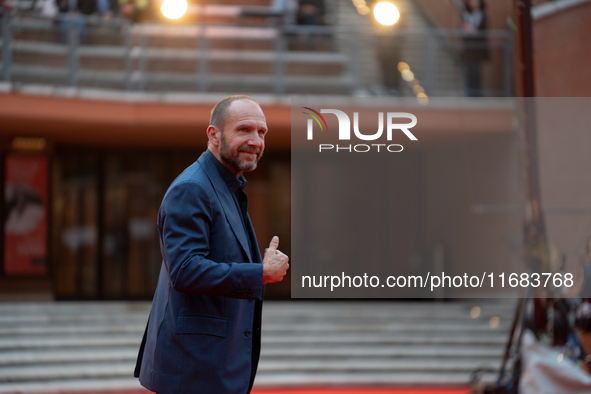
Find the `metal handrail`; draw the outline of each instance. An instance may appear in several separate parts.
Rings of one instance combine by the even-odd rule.
[[[125,90],[143,90],[147,87],[147,59],[175,59],[196,60],[194,86],[197,91],[208,91],[215,74],[211,74],[211,62],[217,60],[231,60],[238,55],[239,50],[212,49],[211,41],[220,38],[222,34],[230,35],[234,39],[265,40],[274,43],[271,51],[253,51],[250,55],[240,57],[241,61],[265,61],[274,63],[274,73],[266,78],[273,78],[272,91],[278,94],[285,93],[289,79],[300,80],[294,77],[288,77],[287,66],[289,62],[310,60],[319,63],[346,65],[348,77],[344,78],[353,93],[361,87],[360,44],[358,37],[368,33],[345,27],[281,25],[275,27],[250,27],[214,24],[198,24],[177,26],[162,24],[133,24],[125,19],[115,18],[106,21],[96,16],[84,16],[60,15],[56,20],[67,27],[67,40],[60,44],[28,44],[24,41],[14,41],[13,33],[25,30],[47,31],[57,29],[48,19],[19,14],[13,11],[4,13],[2,28],[2,80],[12,81],[13,49],[28,50],[30,54],[40,50],[57,54],[67,54],[68,64],[66,75],[68,85],[75,87],[80,83],[80,76],[87,78],[88,72],[80,69],[80,59],[89,56],[108,58],[124,58],[125,68],[121,71],[100,71],[104,76],[110,75],[111,80],[124,80]],[[433,91],[436,79],[436,51],[443,45],[453,51],[462,47],[464,38],[480,37],[487,38],[489,49],[503,49],[504,67],[504,95],[511,95],[511,33],[503,30],[489,30],[478,35],[467,34],[463,29],[425,29],[399,28],[394,34],[401,37],[426,36],[425,74],[424,81],[428,92]],[[315,54],[311,52],[294,52],[288,50],[288,42],[292,37],[305,36],[333,37],[338,34],[357,38],[345,41],[349,47],[337,52],[324,52]],[[81,24],[89,28],[100,26],[121,36],[121,45],[91,45],[81,42]],[[149,36],[163,36],[195,38],[195,46],[191,48],[161,49],[149,48],[147,41]]]

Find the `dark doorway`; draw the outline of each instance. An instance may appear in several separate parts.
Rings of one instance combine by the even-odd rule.
[[[57,299],[144,299],[149,301],[153,296],[161,266],[161,256],[156,221],[161,201],[170,183],[188,166],[196,160],[205,148],[180,151],[134,151],[67,148],[56,149],[52,162],[52,184],[51,267],[54,292]],[[247,175],[248,183],[246,191],[249,196],[249,210],[259,242],[259,247],[264,250],[273,235],[280,236],[280,249],[290,255],[290,167],[288,155],[270,153],[265,155],[257,170]],[[288,298],[290,294],[289,276],[282,283],[269,286],[266,291],[266,298]]]

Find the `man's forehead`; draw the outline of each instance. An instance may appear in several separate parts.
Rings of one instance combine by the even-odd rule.
[[[259,105],[251,100],[245,99],[233,101],[228,108],[228,117],[229,119],[237,121],[249,119],[261,121],[265,121],[265,117],[263,112]]]

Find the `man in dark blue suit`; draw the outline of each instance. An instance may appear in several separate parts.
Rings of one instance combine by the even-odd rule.
[[[288,257],[277,249],[279,238],[274,236],[262,260],[252,225],[247,212],[247,199],[243,189],[247,182],[241,173],[254,170],[263,152],[267,127],[265,117],[257,102],[248,96],[229,96],[214,107],[207,133],[209,141],[207,151],[172,183],[163,199],[158,216],[158,226],[163,263],[148,322],[138,357],[135,373],[143,386],[159,394],[247,394],[252,388],[260,354],[261,314],[264,283],[281,281],[288,268]]]

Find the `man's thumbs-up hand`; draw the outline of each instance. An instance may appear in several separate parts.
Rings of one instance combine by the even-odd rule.
[[[288,263],[289,259],[286,255],[277,249],[279,244],[279,237],[274,236],[265,252],[263,260],[263,284],[281,281],[285,275],[289,265]]]

